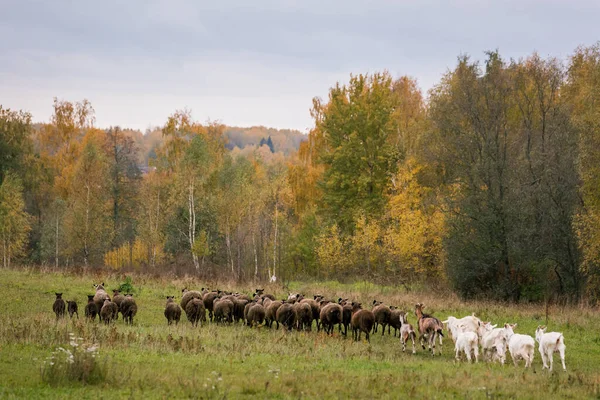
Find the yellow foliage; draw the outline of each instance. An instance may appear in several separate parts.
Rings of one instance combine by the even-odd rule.
[[[139,268],[146,265],[150,265],[152,248],[148,245],[143,243],[139,238],[132,244],[126,243],[120,247],[107,252],[104,257],[104,264],[115,270],[119,270],[130,265],[136,268]],[[166,258],[161,246],[157,246],[154,250],[156,253],[156,263],[158,264]]]

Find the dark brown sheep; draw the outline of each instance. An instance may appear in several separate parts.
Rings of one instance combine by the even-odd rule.
[[[391,328],[394,328],[394,337],[396,337],[396,334],[400,331],[402,324],[400,318],[402,311],[397,308],[398,307],[390,306],[391,314],[390,313],[390,318],[388,326],[388,334],[391,334]]]
[[[65,313],[65,302],[62,298],[62,293],[55,293],[56,298],[54,303],[53,304],[53,310],[55,314],[57,319],[64,317]]]
[[[180,319],[181,315],[181,309],[179,305],[174,301],[174,296],[167,296],[167,300],[164,313],[168,323],[170,326],[174,321],[177,325]]]
[[[203,295],[202,293],[198,291],[192,290],[191,291],[186,288],[185,288],[183,289],[182,290],[182,298],[180,303],[181,309],[185,310],[187,304],[191,299],[195,298],[203,300]]]
[[[96,292],[94,296],[94,302],[96,306],[99,313],[104,305],[104,301],[110,297],[108,295],[104,288],[104,283],[94,285]]]
[[[206,313],[204,303],[201,299],[196,298],[192,298],[191,300],[187,302],[185,310],[187,319],[191,322],[192,326],[197,326],[199,321],[204,323],[206,320]]]
[[[216,322],[226,322],[230,323],[233,322],[233,318],[234,304],[230,299],[226,298],[222,299],[218,298],[213,301],[214,313],[214,318]]]
[[[320,318],[321,324],[326,333],[333,334],[334,325],[342,323],[343,313],[342,306],[336,303],[328,303],[321,307]]]
[[[375,321],[374,328],[373,332],[376,333],[380,324],[382,327],[382,336],[384,335],[386,327],[389,323],[391,316],[391,311],[389,307],[380,302],[374,299],[373,303],[373,307],[372,311],[375,317]]]
[[[264,289],[255,289],[255,292],[253,296],[254,297],[258,296],[259,297],[263,299],[268,298],[273,301],[275,300],[275,297],[271,294],[266,294],[264,293]]]
[[[280,324],[284,326],[288,330],[292,330],[295,322],[295,315],[293,305],[289,303],[282,301],[281,306],[277,308],[276,315],[276,321]]]
[[[252,327],[253,326],[258,326],[264,322],[266,313],[265,309],[262,305],[258,303],[254,303],[249,309],[247,315],[247,324]],[[248,303],[251,304],[253,303]]]
[[[276,315],[279,308],[283,303],[282,301],[271,301],[269,305],[265,307],[266,311],[266,325],[270,328],[271,328],[274,321],[276,324],[276,329],[280,328],[279,327],[279,322]]]
[[[235,322],[239,322],[240,320],[244,321],[245,317],[244,313],[245,307],[250,301],[251,300],[241,297],[234,297],[233,301],[234,307],[233,314],[234,320]]]
[[[77,318],[79,318],[78,313],[78,306],[76,302],[77,301],[67,301],[67,310],[69,314],[70,318],[72,318],[74,314],[77,314]]]
[[[320,307],[317,301],[313,299],[305,298],[301,300],[301,303],[305,303],[310,305],[312,313],[312,320],[316,320],[317,329],[319,329],[320,325],[319,321],[320,311]],[[311,320],[311,324],[312,326],[312,322]]]
[[[108,298],[104,300],[104,303],[100,311],[100,320],[108,324],[115,319],[115,317],[118,311],[118,308],[115,303],[114,303]]]
[[[202,299],[206,310],[208,310],[210,322],[211,321],[212,323],[213,319],[214,301],[219,295],[219,291],[212,291],[205,294]]]
[[[360,340],[361,332],[365,332],[366,338],[369,343],[370,341],[370,333],[373,327],[375,321],[375,317],[372,311],[366,310],[361,309],[361,303],[352,303],[353,308],[353,312],[351,320],[351,325],[353,332],[353,338],[356,342]]]
[[[347,300],[349,299],[345,299],[339,298],[338,301],[338,305],[339,303],[342,307],[342,323],[340,326],[340,333],[342,324],[344,328],[344,333],[343,331],[344,336],[347,336],[347,331],[349,326],[351,322],[352,312],[352,303]]]
[[[134,316],[136,315],[138,310],[137,305],[134,298],[132,294],[127,294],[121,304],[120,310],[122,314],[124,321],[132,326]]]
[[[99,311],[97,308],[96,304],[94,302],[94,295],[88,295],[88,302],[85,308],[85,314],[86,318],[88,318],[92,320],[94,320]]]
[[[112,302],[116,304],[121,312],[122,315],[121,304],[123,302],[125,298],[125,296],[119,292],[121,291],[117,289],[114,289],[113,292]],[[118,320],[118,315],[117,318]]]
[[[312,323],[313,317],[312,310],[310,304],[301,302],[296,302],[298,303],[293,304],[293,308],[295,316],[295,321],[296,329],[301,330],[306,330],[310,331],[312,327]]]

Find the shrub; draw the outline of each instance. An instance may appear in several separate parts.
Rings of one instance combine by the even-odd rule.
[[[107,373],[107,364],[98,359],[98,344],[84,344],[82,338],[76,338],[73,333],[69,333],[70,341],[68,346],[62,347],[58,347],[43,364],[41,370],[42,381],[54,386],[72,382],[80,382],[86,384],[97,384],[105,381]]]

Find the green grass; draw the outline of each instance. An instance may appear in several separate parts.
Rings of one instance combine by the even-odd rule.
[[[182,287],[199,288],[206,284],[192,279],[156,279],[140,276],[133,276],[139,310],[133,326],[126,326],[121,319],[109,327],[84,321],[83,310],[88,295],[93,293],[92,283],[104,281],[110,290],[122,282],[122,276],[73,275],[16,270],[0,270],[1,305],[0,324],[0,398],[326,398],[533,398],[600,398],[600,343],[599,316],[596,310],[571,308],[550,308],[549,330],[563,331],[567,347],[567,373],[556,369],[552,374],[542,370],[540,354],[536,351],[533,369],[525,370],[522,363],[516,369],[509,358],[507,365],[481,363],[472,365],[454,362],[452,340],[445,339],[442,357],[434,357],[419,349],[417,354],[403,353],[398,339],[388,336],[373,335],[371,343],[356,343],[336,333],[332,338],[317,332],[287,332],[258,327],[207,325],[193,329],[183,317],[179,326],[167,327],[163,312],[165,295],[179,295]],[[474,312],[483,319],[497,323],[518,322],[517,332],[533,335],[537,325],[545,324],[545,308],[537,305],[511,306],[485,302],[463,303],[450,294],[408,293],[403,289],[365,284],[344,285],[336,282],[310,283],[292,282],[291,289],[309,294],[318,292],[333,297],[348,297],[368,304],[375,298],[411,311],[410,322],[416,322],[412,312],[415,302],[425,302],[427,311],[443,319],[449,315],[464,316]],[[92,386],[73,383],[50,385],[42,381],[40,370],[43,362],[56,347],[68,344],[70,333],[100,345],[100,362],[107,362],[108,370],[105,382]],[[52,309],[55,291],[62,291],[65,299],[78,301],[81,319],[56,321]],[[220,289],[234,289],[250,293],[254,286],[235,287],[224,284]],[[281,289],[274,286],[264,288],[280,297],[285,295]]]

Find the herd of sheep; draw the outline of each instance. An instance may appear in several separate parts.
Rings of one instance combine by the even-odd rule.
[[[386,327],[389,335],[394,328],[394,335],[399,334],[403,352],[408,342],[412,342],[412,353],[416,353],[415,344],[418,332],[421,346],[424,350],[427,344],[430,352],[435,355],[436,340],[440,342],[439,354],[441,354],[443,332],[446,327],[455,343],[455,355],[458,361],[463,353],[470,363],[474,357],[475,362],[479,362],[479,349],[481,345],[484,360],[505,362],[507,348],[515,365],[523,358],[526,367],[531,366],[534,357],[535,339],[539,343],[538,349],[541,355],[544,368],[553,369],[553,353],[559,352],[563,369],[566,370],[564,336],[557,332],[546,332],[546,327],[538,326],[534,338],[528,335],[514,333],[515,324],[506,324],[500,328],[490,322],[484,322],[473,315],[458,319],[452,316],[443,322],[431,315],[423,313],[424,305],[420,303],[415,304],[415,315],[417,319],[417,330],[409,323],[405,312],[375,300],[371,310],[363,309],[362,304],[340,298],[336,301],[327,299],[319,294],[307,299],[300,294],[290,294],[287,299],[277,300],[273,295],[264,293],[264,289],[257,289],[252,296],[202,288],[200,291],[183,289],[180,304],[176,303],[174,296],[168,296],[164,312],[168,325],[179,323],[183,309],[192,326],[207,322],[207,310],[209,321],[217,323],[232,323],[241,321],[251,327],[265,324],[270,329],[275,322],[277,330],[281,324],[285,329],[311,330],[315,321],[318,332],[322,329],[328,334],[332,334],[336,325],[344,336],[351,327],[354,340],[359,341],[363,332],[368,342],[371,334],[376,333],[380,327],[384,336]],[[114,291],[112,299],[108,295],[103,284],[97,284],[95,295],[88,295],[88,302],[85,308],[85,317],[94,320],[97,314],[100,320],[107,324],[117,319],[120,311],[125,322],[131,324],[137,312],[137,304],[131,294],[122,295],[118,290]],[[64,301],[61,293],[57,293],[53,308],[57,318],[63,317],[67,311],[71,317],[78,313],[76,301]]]

